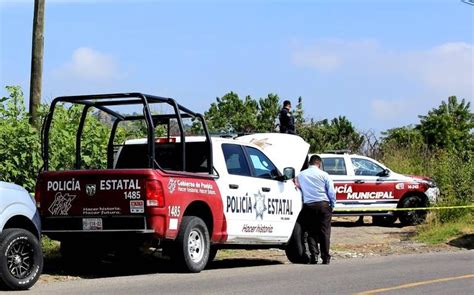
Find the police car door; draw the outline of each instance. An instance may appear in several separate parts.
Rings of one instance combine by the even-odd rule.
[[[361,202],[374,205],[376,203],[378,207],[383,207],[385,206],[391,207],[398,202],[394,198],[393,192],[395,191],[395,182],[391,180],[389,176],[383,174],[385,168],[379,165],[370,159],[355,157],[351,157],[351,162],[354,172],[355,178],[355,182],[353,186],[353,191],[352,198]]]
[[[227,223],[227,243],[250,243],[255,242],[255,232],[254,228],[256,217],[256,213],[255,198],[254,194],[256,186],[252,177],[245,153],[242,146],[238,144],[223,143],[221,148],[223,153],[227,172],[225,176],[221,175],[221,179],[218,180],[219,188],[223,199],[224,213]]]
[[[301,195],[292,181],[280,181],[275,179],[279,174],[278,169],[264,153],[256,148],[249,146],[244,146],[248,160],[253,180],[251,187],[252,191],[248,193],[253,197],[253,204],[255,212],[252,222],[249,225],[259,243],[278,243],[287,242],[291,234],[298,215],[301,209]]]

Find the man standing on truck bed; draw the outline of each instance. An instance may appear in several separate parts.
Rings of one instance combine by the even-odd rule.
[[[308,231],[308,240],[309,250],[311,255],[310,260],[310,264],[316,264],[318,259],[318,241],[320,245],[322,264],[329,264],[331,255],[329,253],[332,211],[335,205],[336,199],[333,183],[328,174],[320,169],[322,160],[317,154],[310,157],[309,168],[301,172],[297,177],[297,184],[302,191],[304,207],[303,205],[303,212],[305,227]]]
[[[283,108],[281,110],[279,114],[280,129],[280,133],[296,134],[295,133],[295,131],[294,118],[291,112],[291,103],[289,100],[285,100],[283,104]]]

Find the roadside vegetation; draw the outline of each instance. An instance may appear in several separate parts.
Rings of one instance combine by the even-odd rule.
[[[379,137],[372,131],[358,131],[346,117],[342,116],[330,119],[316,120],[304,117],[303,98],[298,98],[294,112],[297,133],[311,145],[311,152],[321,152],[337,149],[346,149],[375,158],[397,172],[407,174],[431,176],[441,189],[441,198],[438,206],[472,205],[474,192],[474,115],[471,110],[470,103],[452,96],[426,114],[419,116],[420,123],[412,126],[404,126],[387,130]],[[29,116],[26,110],[22,90],[17,86],[7,86],[8,96],[0,99],[0,180],[14,182],[33,192],[37,174],[42,166],[40,132],[29,124]],[[204,114],[211,132],[215,134],[232,133],[273,132],[277,131],[277,117],[282,104],[277,94],[270,94],[266,97],[257,99],[248,96],[242,99],[235,93],[231,92],[215,100]],[[61,106],[56,111],[50,141],[51,160],[50,165],[52,169],[67,169],[73,167],[75,159],[75,140],[77,123],[80,119],[82,108]],[[455,236],[473,232],[472,209],[437,210],[431,213],[428,222],[420,227],[419,240],[444,242]],[[105,150],[111,125],[110,118],[99,112],[95,112],[86,121],[82,143],[82,166],[89,168],[106,168]],[[118,128],[116,143],[144,134],[143,126],[134,123]],[[40,117],[43,121],[50,106],[43,103],[40,107]],[[194,133],[200,132],[197,127],[193,126],[190,130]]]

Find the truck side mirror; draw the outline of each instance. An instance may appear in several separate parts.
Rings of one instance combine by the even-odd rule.
[[[295,176],[295,169],[292,167],[287,167],[283,169],[283,174],[284,180],[286,180],[293,179]]]

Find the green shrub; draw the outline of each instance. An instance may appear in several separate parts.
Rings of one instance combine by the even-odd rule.
[[[7,86],[6,88],[10,94],[9,97],[2,97],[0,105],[0,180],[11,182],[21,185],[30,191],[34,190],[35,183],[37,174],[42,162],[40,155],[40,143],[37,131],[28,123],[29,117],[25,109],[23,94],[19,86]]]
[[[430,151],[425,147],[415,144],[402,147],[394,145],[386,145],[380,160],[394,171],[405,174],[422,175],[431,177],[436,181],[441,193],[437,206],[455,206],[470,205],[473,203],[474,189],[474,158],[472,155],[460,154],[453,151],[441,150]],[[470,209],[446,209],[434,212],[435,218],[441,222],[446,222],[456,220],[468,214]]]

